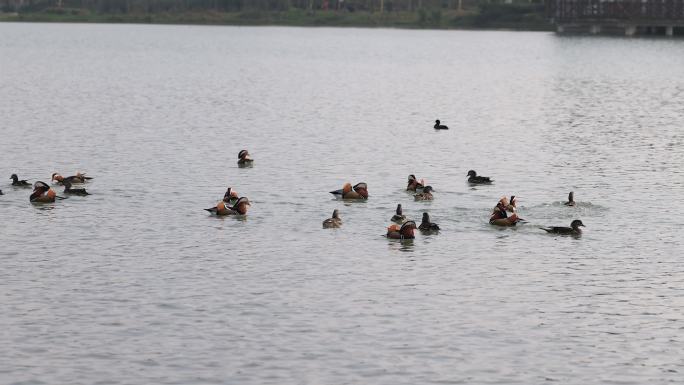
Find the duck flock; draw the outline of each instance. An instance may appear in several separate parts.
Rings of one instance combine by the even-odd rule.
[[[429,214],[424,211],[420,225],[403,215],[402,205],[398,203],[395,214],[391,219],[392,224],[387,227],[386,237],[390,239],[408,240],[415,238],[415,229],[424,234],[433,234],[439,232],[440,228],[438,224],[431,222]],[[239,216],[246,215],[251,204],[247,197],[241,197],[229,186],[222,199],[213,207],[204,209],[213,215],[220,216],[234,215]],[[492,210],[489,225],[510,227],[526,221],[518,216],[515,196],[500,198]],[[34,188],[29,198],[30,202],[36,204],[51,203],[68,197],[58,195],[47,183],[40,181],[33,183],[19,179],[18,174],[12,174],[10,178],[14,187]],[[64,187],[63,194],[81,196],[90,195],[83,186],[92,178],[78,171],[75,175],[64,177],[58,173],[53,173],[50,179],[53,183]],[[364,201],[369,199],[368,186],[364,181],[353,185],[346,182],[341,189],[329,192],[337,199],[347,201]],[[411,192],[416,201],[432,201],[434,189],[412,174],[408,176],[406,191]],[[582,232],[580,227],[585,227],[581,220],[575,218],[568,227],[557,226],[551,227],[539,227],[544,231],[554,234],[580,236]],[[469,170],[466,175],[468,183],[472,185],[492,184],[493,180],[489,177],[477,175],[476,170]],[[324,229],[341,227],[343,222],[336,208],[331,217],[323,221],[322,225]],[[238,167],[252,167],[254,162],[248,150],[241,150],[238,154]],[[574,193],[570,192],[565,206],[575,206]],[[434,129],[439,130],[449,129],[437,120]]]

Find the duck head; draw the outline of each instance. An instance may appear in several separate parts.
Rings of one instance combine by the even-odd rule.
[[[571,226],[573,230],[579,230],[579,227],[585,227],[581,220],[574,220],[571,222]]]
[[[224,202],[228,203],[230,200],[239,198],[237,192],[234,191],[233,192],[231,187],[229,187],[224,195],[223,200]]]
[[[516,196],[514,195],[513,194],[510,198],[509,204],[514,207],[516,207]]]
[[[423,189],[423,193],[430,193],[434,191],[434,189],[430,186],[425,186]]]
[[[332,218],[337,219],[339,219],[339,214],[338,209],[336,209],[333,211]]]
[[[477,176],[476,172],[473,170],[469,170],[467,174],[468,177],[473,177]]]
[[[351,183],[346,183],[343,185],[342,192],[344,194],[346,194],[352,191],[352,187]]]
[[[249,202],[248,198],[244,197],[240,197],[233,207],[233,209],[237,211],[240,215],[244,215],[248,212],[248,207],[251,207],[251,203]]]
[[[18,177],[17,174],[12,174],[10,178],[11,180],[12,178],[13,182],[17,182],[18,181]]]
[[[241,150],[238,155],[238,158],[242,160],[251,160],[251,158],[249,152],[246,150]]]
[[[574,202],[574,192],[571,191],[568,196],[568,202]]]
[[[408,176],[408,182],[409,184],[413,182],[416,182],[416,178],[415,175],[412,174]]]
[[[401,227],[399,231],[403,238],[413,238],[415,237],[414,232],[417,228],[416,223],[413,221],[406,221]]]
[[[64,178],[58,173],[53,173],[51,179],[53,181],[62,182]]]
[[[353,187],[354,191],[358,193],[360,195],[367,199],[368,197],[367,184],[364,182],[360,182]]]
[[[402,216],[403,215],[402,212],[402,208],[401,204],[398,204],[396,210],[396,215]]]
[[[430,218],[428,213],[426,212],[424,212],[422,216],[422,223],[430,223]]]
[[[441,121],[440,123],[440,120],[435,120],[435,124],[438,125],[440,125]]]

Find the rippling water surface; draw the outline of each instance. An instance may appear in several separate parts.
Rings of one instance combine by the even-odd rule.
[[[94,194],[36,207],[28,203],[29,191],[0,181],[0,353],[0,384],[511,384],[666,383],[684,380],[684,247],[682,242],[684,177],[684,43],[680,40],[562,37],[547,33],[106,25],[0,24],[0,176],[49,181],[51,173],[85,171],[95,178],[86,188]],[[382,237],[398,202],[417,221],[425,210],[442,228],[441,233],[402,243]],[[228,185],[254,202],[247,218],[213,218],[201,209],[215,205]],[[529,223],[502,230],[487,225],[489,210],[502,195],[518,195],[520,214]],[[366,203],[341,203],[327,193],[347,182],[367,181],[371,197]],[[415,202],[404,190],[408,173],[423,178],[436,189],[434,202]],[[567,224],[581,218],[587,227],[581,239],[546,235],[538,226]],[[472,187],[465,183],[469,168],[496,179],[492,186]],[[345,223],[340,230],[321,230],[321,222],[337,207]],[[237,169],[237,152],[247,147],[256,160],[253,168]],[[573,209],[561,205],[571,189],[580,205]],[[435,118],[450,126],[450,131],[433,131]]]

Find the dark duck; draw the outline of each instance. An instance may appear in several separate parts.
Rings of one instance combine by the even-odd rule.
[[[439,130],[448,130],[448,126],[440,124],[441,123],[440,120],[436,120],[435,122],[434,129]]]
[[[563,204],[566,206],[575,206],[576,204],[576,202],[574,200],[574,192],[570,192],[568,196],[568,201]]]
[[[12,186],[24,186],[28,187],[32,185],[27,181],[25,180],[19,180],[17,174],[12,174],[10,178],[11,180],[12,178]]]
[[[427,212],[424,212],[422,218],[421,224],[418,227],[419,230],[423,232],[432,232],[439,231],[440,227],[435,223],[431,223],[429,215]]]
[[[89,180],[93,179],[92,177],[88,177],[83,173],[77,172],[76,175],[64,177],[58,173],[53,173],[51,180],[55,181],[59,184],[63,184],[65,180],[72,184],[81,184],[85,183]]]
[[[401,204],[398,204],[396,209],[396,213],[391,219],[391,221],[399,224],[403,224],[407,220],[405,215],[403,215],[402,207]]]
[[[235,204],[231,206],[223,201],[219,202],[216,206],[205,210],[213,214],[218,216],[233,215],[246,215],[249,207],[251,205],[247,197],[240,197]]]
[[[243,167],[250,166],[253,164],[253,160],[250,155],[248,151],[249,150],[241,150],[238,155],[238,165]]]
[[[548,233],[566,235],[580,235],[582,232],[580,227],[585,227],[581,220],[572,220],[570,227],[555,227],[541,228]]]
[[[491,178],[490,177],[478,176],[475,170],[469,170],[467,174],[468,178],[468,182],[472,184],[491,184],[492,182]]]
[[[332,217],[327,219],[323,221],[322,226],[324,229],[331,228],[337,228],[341,227],[342,223],[342,221],[340,217],[339,218],[339,213],[337,209],[335,209],[332,214]]]
[[[407,191],[419,192],[419,190],[422,191],[424,184],[422,180],[419,182],[415,176],[415,175],[412,174],[408,176],[408,184],[406,190]]]
[[[401,226],[394,224],[388,227],[386,237],[392,239],[402,239],[400,240],[409,239],[414,239],[415,237],[414,231],[417,227],[414,221],[407,221]]]
[[[66,180],[65,179],[62,183],[64,186],[64,194],[74,195],[78,195],[83,196],[90,195],[86,190],[85,188],[72,188],[72,185],[70,181]]]
[[[362,182],[353,186],[349,183],[345,183],[342,189],[329,192],[339,199],[352,200],[364,200],[368,199],[367,183]]]
[[[432,190],[433,191],[434,191],[432,187],[430,186],[425,186],[422,192],[414,195],[414,200],[417,201],[429,200],[433,200]]]
[[[34,189],[30,197],[30,202],[35,203],[51,203],[55,201],[56,197],[56,193],[45,183],[41,181],[34,182]]]

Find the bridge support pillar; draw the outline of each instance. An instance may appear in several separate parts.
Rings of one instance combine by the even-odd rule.
[[[601,26],[599,25],[591,25],[590,29],[590,33],[593,34],[597,34],[601,32]]]
[[[558,26],[557,24],[557,33],[564,33],[565,31],[565,30],[564,26],[559,24]]]
[[[634,36],[636,32],[636,26],[626,26],[625,29],[625,36]]]
[[[666,26],[666,36],[671,36],[669,37],[673,36],[674,28],[671,26]]]

